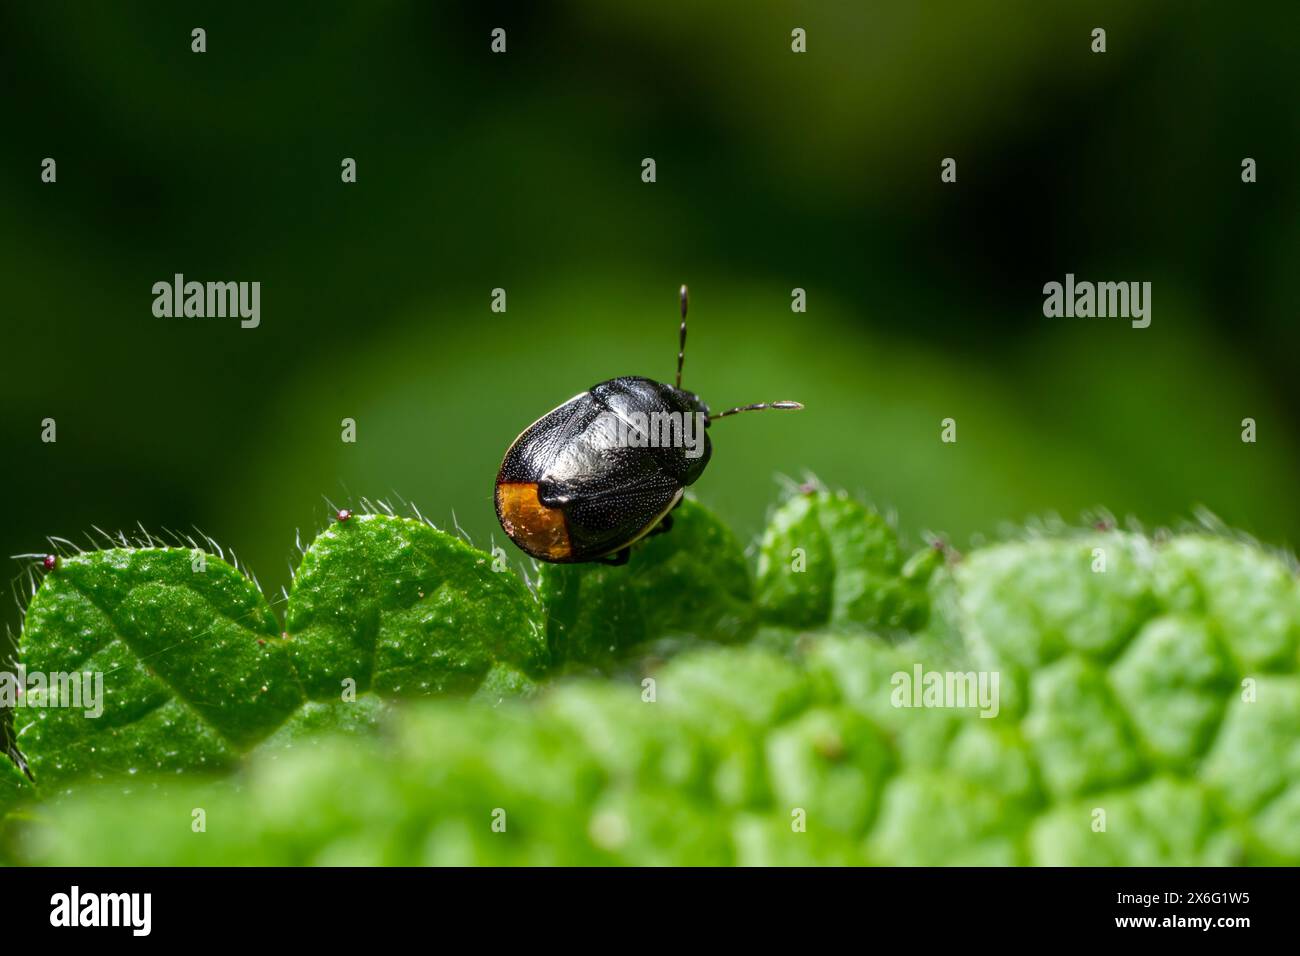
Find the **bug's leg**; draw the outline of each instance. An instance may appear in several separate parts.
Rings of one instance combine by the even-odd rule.
[[[670,512],[663,517],[658,525],[654,529],[649,532],[647,536],[652,536],[668,532],[673,527],[673,519]]]
[[[682,495],[663,517],[658,525],[646,536],[652,536],[670,531],[673,525],[672,511],[679,509],[685,499]]]
[[[613,566],[619,566],[626,565],[630,559],[631,547],[624,547],[624,548],[610,555],[605,556],[601,559],[601,563]]]

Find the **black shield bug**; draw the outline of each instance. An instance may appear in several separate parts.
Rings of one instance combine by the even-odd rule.
[[[804,406],[790,401],[751,404],[712,414],[701,398],[680,388],[686,338],[687,287],[680,287],[681,326],[675,386],[671,386],[643,377],[627,376],[604,381],[570,399],[526,428],[508,448],[496,479],[494,504],[503,530],[520,549],[540,560],[558,563],[601,561],[613,564],[627,563],[631,545],[649,534],[665,531],[671,526],[671,511],[681,502],[684,489],[700,478],[713,451],[706,429],[713,421],[736,413],[766,409],[798,409]]]

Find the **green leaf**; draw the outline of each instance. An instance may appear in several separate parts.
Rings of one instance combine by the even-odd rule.
[[[860,628],[876,631],[916,630],[924,625],[930,612],[925,584],[939,557],[926,556],[906,563],[895,531],[879,513],[844,495],[819,490],[793,496],[774,511],[761,543],[756,591],[763,620],[792,628]]]
[[[714,768],[710,785],[714,801],[725,807],[758,806],[769,798],[763,736],[764,730],[798,714],[813,701],[813,687],[804,670],[775,653],[751,647],[712,648],[678,656],[654,675],[657,707],[706,743]]]
[[[494,572],[488,556],[417,520],[359,514],[321,534],[305,554],[288,606],[289,632],[282,636],[274,615],[253,581],[219,558],[184,548],[120,548],[65,557],[44,579],[28,610],[20,648],[29,687],[39,675],[56,675],[49,691],[33,687],[15,713],[17,740],[42,788],[58,788],[73,780],[160,771],[229,769],[265,738],[273,751],[328,730],[360,730],[374,726],[383,707],[367,690],[388,698],[474,692],[488,679],[487,696],[525,695],[547,662],[539,609],[533,594],[512,571]],[[76,675],[77,707],[59,706],[60,675]],[[16,789],[8,772],[0,781],[0,798]]]
[[[740,866],[763,867],[861,866],[867,862],[859,841],[846,840],[840,832],[814,827],[809,830],[798,830],[794,828],[795,817],[792,811],[762,814],[753,812],[738,813],[732,823],[730,836],[734,845],[735,863]]]
[[[1108,688],[1105,672],[1097,666],[1076,657],[1068,657],[1040,670],[1033,678],[1030,707],[1024,722],[1024,734],[1034,749],[1046,785],[1056,796],[1069,796],[1126,782],[1139,774],[1142,768],[1137,746],[1131,735],[1123,713]]]
[[[32,788],[30,783],[15,764],[0,754],[0,820],[13,807],[32,797]]]
[[[734,862],[728,834],[718,828],[716,815],[710,806],[685,800],[677,791],[647,785],[641,789],[615,788],[609,790],[598,799],[587,822],[587,835],[596,850],[608,855],[608,863],[641,866],[726,866]]]
[[[357,692],[372,690],[388,698],[473,692],[497,663],[510,664],[527,675],[538,676],[547,664],[545,640],[535,599],[517,575],[507,569],[494,571],[491,557],[420,521],[383,515],[355,515],[323,532],[305,552],[290,594],[286,625],[295,666],[311,699],[337,699],[346,680],[354,681]]]
[[[1157,586],[1171,607],[1205,615],[1214,622],[1239,670],[1293,672],[1300,652],[1300,585],[1293,570],[1263,550],[1245,543],[1195,533],[1173,539],[1162,551]]]
[[[1083,803],[1072,803],[1055,809],[1033,824],[1029,843],[1035,866],[1210,866],[1241,865],[1242,855],[1241,837],[1217,816],[1204,789],[1172,778],[1158,778],[1133,790],[1096,794]],[[1097,811],[1104,811],[1105,830],[1094,829],[1091,822],[1102,820]]]
[[[747,640],[755,631],[751,578],[744,554],[733,535],[710,512],[688,499],[672,512],[673,525],[669,533],[650,536],[634,548],[625,566],[544,564],[539,571],[539,593],[546,610],[547,639],[555,664],[608,666],[631,651],[657,641],[679,644],[701,641],[729,643]]]
[[[1219,724],[1231,686],[1231,665],[1206,622],[1183,613],[1157,616],[1142,628],[1110,670],[1111,687],[1129,715],[1148,755],[1172,767],[1189,766],[1205,748]]]
[[[1019,813],[996,793],[955,780],[943,774],[920,767],[910,769],[887,783],[877,821],[867,842],[871,862],[908,866],[983,866],[1010,865],[1022,862],[1017,841],[1019,828],[1024,822]]]
[[[542,686],[511,664],[496,664],[489,672],[473,695],[474,700],[484,702],[494,706],[510,699],[526,699],[537,695]]]
[[[379,727],[389,715],[391,707],[387,702],[372,694],[364,694],[353,700],[307,701],[269,737],[258,746],[257,752],[263,752],[292,749],[325,734],[363,735]]]
[[[1221,728],[1206,761],[1205,776],[1216,787],[1232,810],[1244,816],[1257,813],[1272,801],[1286,797],[1287,791],[1300,792],[1300,684],[1300,678],[1261,677],[1246,691],[1233,695]]]
[[[1159,609],[1155,588],[1156,553],[1147,538],[1116,531],[1000,544],[972,552],[955,568],[962,632],[977,663],[985,669],[998,669],[1003,675],[1003,707],[1020,711],[1027,705],[1032,674],[1071,652],[1102,662],[1112,659]]]
[[[418,561],[372,573],[376,553],[408,533],[405,526],[333,528],[314,551],[317,602],[307,632],[329,656],[308,658],[329,696],[292,708],[222,783],[157,772],[10,815],[5,846],[22,847],[22,862],[132,864],[886,864],[1191,865],[1300,862],[1300,675],[1297,667],[1300,585],[1287,563],[1240,541],[1197,534],[1160,542],[1124,532],[1075,531],[978,548],[923,589],[942,556],[923,552],[907,562],[865,531],[886,526],[838,498],[815,496],[789,528],[826,504],[857,531],[815,520],[835,572],[821,591],[770,581],[768,614],[827,593],[830,619],[842,602],[842,630],[769,619],[756,639],[739,646],[685,631],[717,580],[678,607],[673,594],[710,566],[699,536],[714,520],[690,505],[683,528],[646,543],[643,568],[544,569],[548,637],[567,666],[616,662],[637,644],[710,641],[661,663],[643,659],[645,679],[589,678],[538,683],[511,643],[449,642],[471,664],[473,697],[384,704],[375,691],[383,672],[377,666],[354,704],[339,699],[340,670],[379,660],[390,608],[404,627],[422,602],[388,581],[407,580]],[[46,579],[29,624],[48,646],[100,632],[108,620],[150,621],[102,610],[59,581],[70,561]],[[78,573],[116,608],[157,609],[160,571],[133,584],[105,571],[115,561],[135,570],[136,557],[108,552]],[[487,558],[457,543],[449,560],[448,608],[496,581]],[[886,639],[862,628],[907,617],[881,608],[925,608],[927,595],[942,609],[940,626]],[[540,619],[520,581],[504,579],[535,626]],[[296,637],[269,642],[282,656],[310,649]],[[207,808],[207,833],[190,828],[194,807]],[[13,771],[0,775],[0,808],[8,785],[25,789]],[[229,568],[228,581],[248,597],[248,584]],[[229,763],[250,748],[228,740]],[[944,696],[976,685],[964,704]],[[984,702],[984,677],[1002,698]],[[738,589],[722,588],[723,602],[740,600]],[[112,729],[92,742],[113,749]],[[464,612],[476,628],[488,611]],[[374,621],[373,641],[357,622]]]
[[[273,732],[303,701],[302,691],[274,616],[257,587],[233,567],[216,558],[182,548],[124,548],[67,556],[46,576],[28,609],[19,651],[29,687],[37,674],[52,680],[48,691],[29,690],[24,706],[15,712],[16,739],[41,787],[56,787],[76,777],[228,767],[244,751]],[[82,689],[81,701],[58,695],[56,675],[75,675]],[[96,714],[91,699],[97,683],[102,690],[102,713]]]
[[[1300,751],[1295,733],[1300,714],[1296,635],[1300,632],[1300,585],[1290,567],[1265,551],[1237,540],[1194,533],[1157,544],[1139,534],[1084,532],[994,546],[974,552],[957,569],[961,628],[979,665],[1002,673],[1004,716],[1024,715],[1019,726],[1050,804],[1047,814],[1033,827],[1029,844],[1034,863],[1078,865],[1201,865],[1215,863],[1294,863],[1300,860]],[[1105,829],[1095,829],[1097,810],[1105,811]]]
[[[948,667],[951,662],[933,657],[926,648],[914,641],[895,646],[870,635],[832,635],[819,638],[811,645],[804,665],[819,691],[819,699],[825,703],[840,704],[861,714],[886,732],[899,756],[899,762],[915,766],[937,766],[943,762],[961,715],[951,709],[900,707],[895,704],[895,675],[902,674],[910,678],[917,663],[927,671]]]
[[[557,687],[540,699],[540,713],[589,751],[607,774],[615,780],[639,786],[670,788],[676,793],[707,801],[710,788],[708,742],[692,732],[691,725],[666,714],[656,699],[652,698],[641,685],[618,681],[582,680]]]
[[[769,783],[777,807],[788,813],[797,808],[805,811],[818,827],[836,831],[851,837],[864,833],[874,817],[884,781],[893,770],[893,753],[876,727],[852,710],[819,708],[810,711],[772,733],[766,742]]]
[[[285,750],[258,750],[239,776],[214,783],[187,778],[123,795],[120,786],[91,788],[47,808],[55,826],[30,824],[24,844],[33,860],[77,859],[93,866],[131,858],[145,865],[353,865],[600,864],[612,861],[587,838],[587,828],[602,776],[590,757],[554,727],[537,722],[515,705],[492,708],[445,698],[402,707],[386,735],[317,738]],[[193,830],[193,808],[205,810],[206,831]],[[76,841],[87,833],[95,837],[82,847]]]

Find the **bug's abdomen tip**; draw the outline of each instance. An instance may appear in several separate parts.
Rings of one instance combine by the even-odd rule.
[[[542,560],[563,561],[571,557],[572,547],[563,510],[543,506],[538,497],[537,483],[501,482],[496,485],[496,502],[498,515],[504,531],[524,552]]]

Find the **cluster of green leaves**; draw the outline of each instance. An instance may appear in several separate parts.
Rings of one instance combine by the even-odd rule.
[[[731,534],[709,513],[689,502],[681,508],[672,546],[653,538],[625,569],[545,567],[534,590],[509,565],[422,521],[383,514],[353,515],[328,527],[306,550],[287,598],[283,630],[257,585],[225,560],[192,547],[127,547],[65,555],[44,579],[28,607],[20,643],[21,664],[28,674],[103,673],[103,714],[87,719],[85,707],[51,706],[50,691],[34,693],[13,716],[17,742],[36,784],[28,785],[15,765],[0,759],[0,807],[91,780],[235,768],[255,749],[333,728],[364,727],[376,723],[388,702],[401,699],[477,695],[492,700],[531,693],[539,681],[576,668],[605,669],[639,646],[656,641],[740,641],[751,635],[755,626],[750,579],[743,554]],[[677,597],[670,608],[651,604],[669,592]]]
[[[879,514],[844,496],[812,490],[776,508],[760,546],[755,578],[735,539],[705,510],[687,502],[672,533],[649,539],[626,567],[544,566],[534,590],[483,554],[416,521],[368,515],[331,528],[308,550],[290,596],[283,636],[255,588],[224,564],[194,573],[189,551],[121,550],[69,558],[45,580],[30,608],[22,648],[27,666],[104,667],[110,702],[98,722],[48,709],[22,712],[18,722],[42,801],[13,851],[24,861],[51,863],[1203,864],[1300,862],[1300,584],[1289,566],[1255,546],[1217,535],[1187,534],[1160,541],[1121,531],[1073,532],[996,544],[949,563],[937,547],[908,556]],[[999,676],[997,710],[901,706],[898,675],[979,671]],[[13,801],[32,789],[9,771],[0,787]],[[357,701],[339,699],[347,679],[356,680]]]
[[[332,525],[306,550],[288,600],[284,633],[266,599],[250,579],[216,556],[185,548],[119,548],[64,556],[42,582],[27,611],[19,648],[27,673],[103,673],[103,714],[87,719],[85,710],[33,699],[15,714],[16,738],[40,790],[49,791],[88,779],[232,767],[262,741],[301,722],[313,726],[375,712],[373,707],[344,708],[344,696],[391,698],[472,689],[498,664],[532,674],[543,668],[546,650],[533,594],[515,574],[494,574],[486,555],[420,521],[369,514]]]

